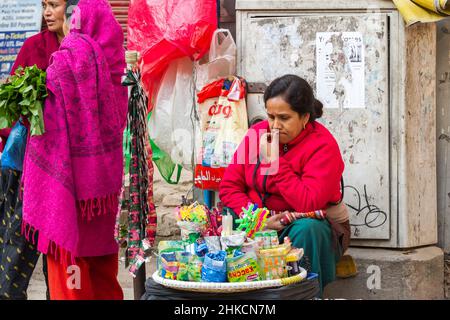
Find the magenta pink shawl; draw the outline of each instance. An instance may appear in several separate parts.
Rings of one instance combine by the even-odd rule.
[[[122,184],[123,157],[122,152],[122,135],[126,123],[127,103],[127,89],[121,86],[120,81],[125,67],[122,30],[113,15],[110,5],[104,0],[80,0],[76,15],[80,21],[78,30],[72,30],[63,41],[59,50],[52,57],[51,64],[47,70],[47,85],[49,93],[44,109],[45,135],[31,137],[27,146],[23,177],[24,190],[23,199],[23,232],[29,237],[32,232],[39,231],[38,247],[39,251],[62,257],[69,254],[72,259],[76,257],[97,256],[117,253],[118,248],[114,238],[114,222],[119,209],[118,198]]]

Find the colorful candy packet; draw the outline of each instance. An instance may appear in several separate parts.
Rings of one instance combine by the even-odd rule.
[[[175,280],[177,279],[177,275],[179,268],[179,263],[177,259],[176,254],[175,252],[168,252],[166,253],[161,253],[158,260],[158,267],[159,273],[161,277],[166,279]]]
[[[256,252],[243,253],[238,250],[236,250],[233,257],[227,257],[227,276],[229,282],[237,282],[258,281],[261,279],[259,267],[257,260]]]
[[[279,247],[268,249],[263,249],[259,251],[259,264],[261,271],[263,280],[271,280],[284,278],[286,275],[286,255],[288,251],[286,246],[279,246]]]
[[[202,259],[195,255],[193,255],[187,252],[177,252],[176,254],[179,263],[179,267],[177,275],[177,280],[182,281],[186,281],[201,282],[201,269],[203,264]]]

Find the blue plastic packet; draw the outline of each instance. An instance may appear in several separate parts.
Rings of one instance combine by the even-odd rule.
[[[195,243],[195,254],[199,257],[201,257],[205,256],[208,252],[208,248],[206,242],[204,238],[198,238]]]
[[[227,274],[226,255],[226,251],[220,251],[216,253],[210,253],[206,254],[202,267],[202,282],[227,282]]]

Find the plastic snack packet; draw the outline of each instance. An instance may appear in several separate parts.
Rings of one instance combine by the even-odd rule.
[[[185,249],[185,243],[182,241],[160,241],[158,245],[158,251],[161,255],[161,253],[169,252],[184,251]]]
[[[258,242],[250,238],[247,238],[243,245],[241,249],[242,253],[248,253],[253,252],[256,256],[259,251],[259,247]]]
[[[208,250],[208,252],[210,252],[214,253],[222,250],[221,245],[221,241],[219,236],[206,236],[208,237],[204,237]]]
[[[179,265],[178,272],[177,271],[176,279],[180,281],[189,281],[188,268],[192,255],[191,253],[187,252],[176,252],[176,257],[178,261]]]
[[[179,263],[177,259],[176,254],[175,252],[169,252],[167,253],[161,253],[159,257],[159,263],[158,267],[159,269],[159,273],[161,277],[167,279],[175,280],[177,279],[177,275],[179,268]]]
[[[228,254],[232,253],[235,249],[240,249],[243,245],[246,239],[246,233],[242,231],[236,231],[231,235],[227,236],[223,236],[221,237],[221,241],[222,249],[226,251],[227,251]]]
[[[198,234],[199,237],[201,233],[205,226],[205,225],[200,223],[187,221],[177,221],[177,224],[180,229],[181,233],[181,239],[185,241],[191,241],[190,243],[194,243],[191,240],[192,236],[192,234]]]
[[[204,238],[198,238],[195,243],[194,246],[195,250],[195,254],[199,257],[201,257],[205,256],[208,252],[208,248]]]
[[[255,252],[243,253],[237,250],[236,249],[234,256],[235,257],[227,258],[227,273],[229,282],[238,282],[257,281],[261,280],[259,266],[257,261],[257,257]]]
[[[276,248],[264,249],[259,251],[259,263],[263,279],[268,280],[278,279],[282,278],[286,276],[286,255],[288,251],[285,246],[280,246]]]
[[[203,264],[204,258],[203,258],[196,256],[192,256],[188,266],[188,277],[189,281],[197,282],[201,282],[202,278],[201,274],[202,270],[202,266]]]
[[[208,253],[205,257],[202,267],[201,278],[203,282],[227,282],[226,261],[226,251],[220,251],[216,253]]]

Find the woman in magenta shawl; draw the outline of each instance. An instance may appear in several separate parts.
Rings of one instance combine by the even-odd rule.
[[[47,86],[49,95],[45,103],[44,116],[45,134],[31,137],[27,146],[24,167],[23,232],[28,236],[39,231],[38,250],[48,255],[50,299],[123,299],[123,292],[117,280],[118,266],[118,246],[114,238],[115,219],[119,209],[119,195],[121,190],[123,166],[122,139],[126,123],[127,105],[127,89],[121,85],[121,77],[126,66],[124,59],[123,33],[106,0],[67,1],[66,17],[70,30],[61,44],[59,51],[54,54],[47,72]]]
[[[24,151],[26,143],[27,129],[23,123],[16,123],[11,134],[11,129],[0,129],[0,136],[2,140],[0,152],[3,150],[1,166],[0,215],[0,299],[26,299],[28,285],[39,256],[36,246],[27,242],[21,233],[22,213],[22,201],[18,198],[24,157]],[[66,0],[42,0],[43,13],[48,29],[41,32],[27,39],[24,43],[11,70],[12,75],[19,66],[26,67],[35,65],[42,70],[47,69],[51,55],[58,50],[61,41],[64,36],[63,32],[64,16]],[[47,283],[46,259],[44,255],[43,259],[45,279]]]
[[[25,67],[34,65],[43,70],[47,69],[51,55],[59,48],[59,45],[64,36],[63,29],[65,5],[66,0],[42,0],[43,10],[43,14],[47,25],[47,29],[27,39],[24,43],[19,53],[11,70],[11,76],[19,66]],[[0,152],[2,151],[6,144],[7,139],[11,130],[10,128],[0,130],[0,137],[2,140],[2,144],[0,148]]]

